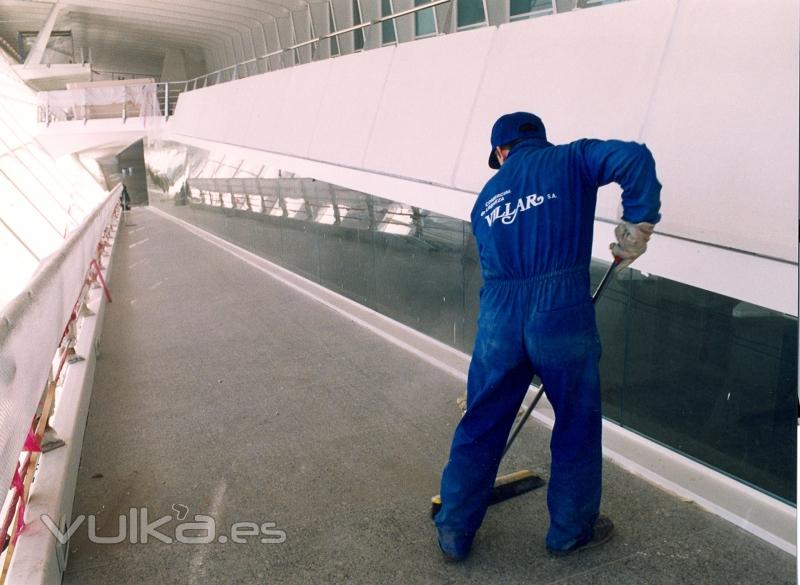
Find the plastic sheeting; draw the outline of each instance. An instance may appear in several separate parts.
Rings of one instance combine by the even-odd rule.
[[[41,121],[51,120],[60,121],[131,117],[146,117],[160,116],[161,112],[155,83],[131,84],[112,86],[91,87],[53,91],[39,92],[37,98]]]
[[[5,500],[19,456],[45,386],[61,336],[82,287],[89,265],[104,230],[109,223],[118,197],[118,190],[114,190],[83,222],[70,236],[63,247],[43,261],[32,278],[29,286],[6,305],[0,314],[0,503]]]

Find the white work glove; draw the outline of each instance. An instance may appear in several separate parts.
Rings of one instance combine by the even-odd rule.
[[[628,267],[631,263],[645,252],[647,248],[647,244],[654,230],[654,224],[646,222],[634,224],[623,220],[615,229],[616,243],[611,243],[609,247],[614,257],[621,260],[616,270],[619,272]]]

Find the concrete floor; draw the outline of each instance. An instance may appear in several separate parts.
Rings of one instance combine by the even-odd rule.
[[[617,523],[617,537],[603,547],[559,560],[546,556],[543,542],[548,520],[543,489],[492,508],[477,538],[472,556],[460,566],[442,563],[428,512],[459,412],[455,402],[464,384],[146,209],[135,209],[120,230],[112,276],[113,301],[107,311],[73,514],[95,515],[98,536],[120,535],[118,517],[146,507],[150,522],[167,515],[173,517],[157,531],[174,539],[179,523],[203,514],[215,518],[215,542],[164,544],[151,535],[147,543],[90,543],[86,522],[73,535],[64,583],[348,583],[735,584],[795,584],[795,558],[686,502],[679,500],[607,463],[603,509]],[[532,421],[505,462],[506,471],[527,467],[547,475],[549,432]],[[275,523],[261,530],[283,530],[285,542],[262,543],[259,536],[242,534],[243,543],[218,542],[236,522]],[[203,538],[205,529],[183,534]]]

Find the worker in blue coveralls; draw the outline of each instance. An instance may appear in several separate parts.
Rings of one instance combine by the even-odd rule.
[[[655,224],[660,220],[660,188],[653,157],[644,145],[624,141],[583,139],[558,147],[548,142],[542,119],[531,113],[519,112],[501,116],[492,127],[489,166],[498,170],[481,192],[470,215],[483,277],[477,335],[468,377],[466,411],[456,430],[441,481],[442,506],[435,518],[439,545],[447,561],[459,561],[466,558],[486,512],[507,437],[534,374],[540,377],[556,417],[551,439],[551,467],[547,499],[550,521],[545,544],[551,554],[561,556],[605,542],[613,535],[613,522],[599,513],[601,494],[601,403],[598,365],[601,349],[590,290],[590,267],[597,189],[614,181],[622,187],[623,218],[615,232],[617,241],[610,246],[614,256],[621,259],[620,271],[644,253]]]

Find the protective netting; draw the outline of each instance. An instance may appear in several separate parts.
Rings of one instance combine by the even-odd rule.
[[[105,228],[109,223],[119,194],[116,190],[94,209],[69,237],[62,248],[42,261],[27,287],[0,310],[0,504],[5,500],[19,456],[49,375],[53,357],[58,347],[62,333],[83,285],[88,268]]]
[[[101,82],[98,86],[84,87],[55,91],[38,92],[39,121],[61,121],[132,117],[147,117],[160,116],[161,112],[155,83],[144,83],[140,82],[118,85],[105,85],[112,82]]]

